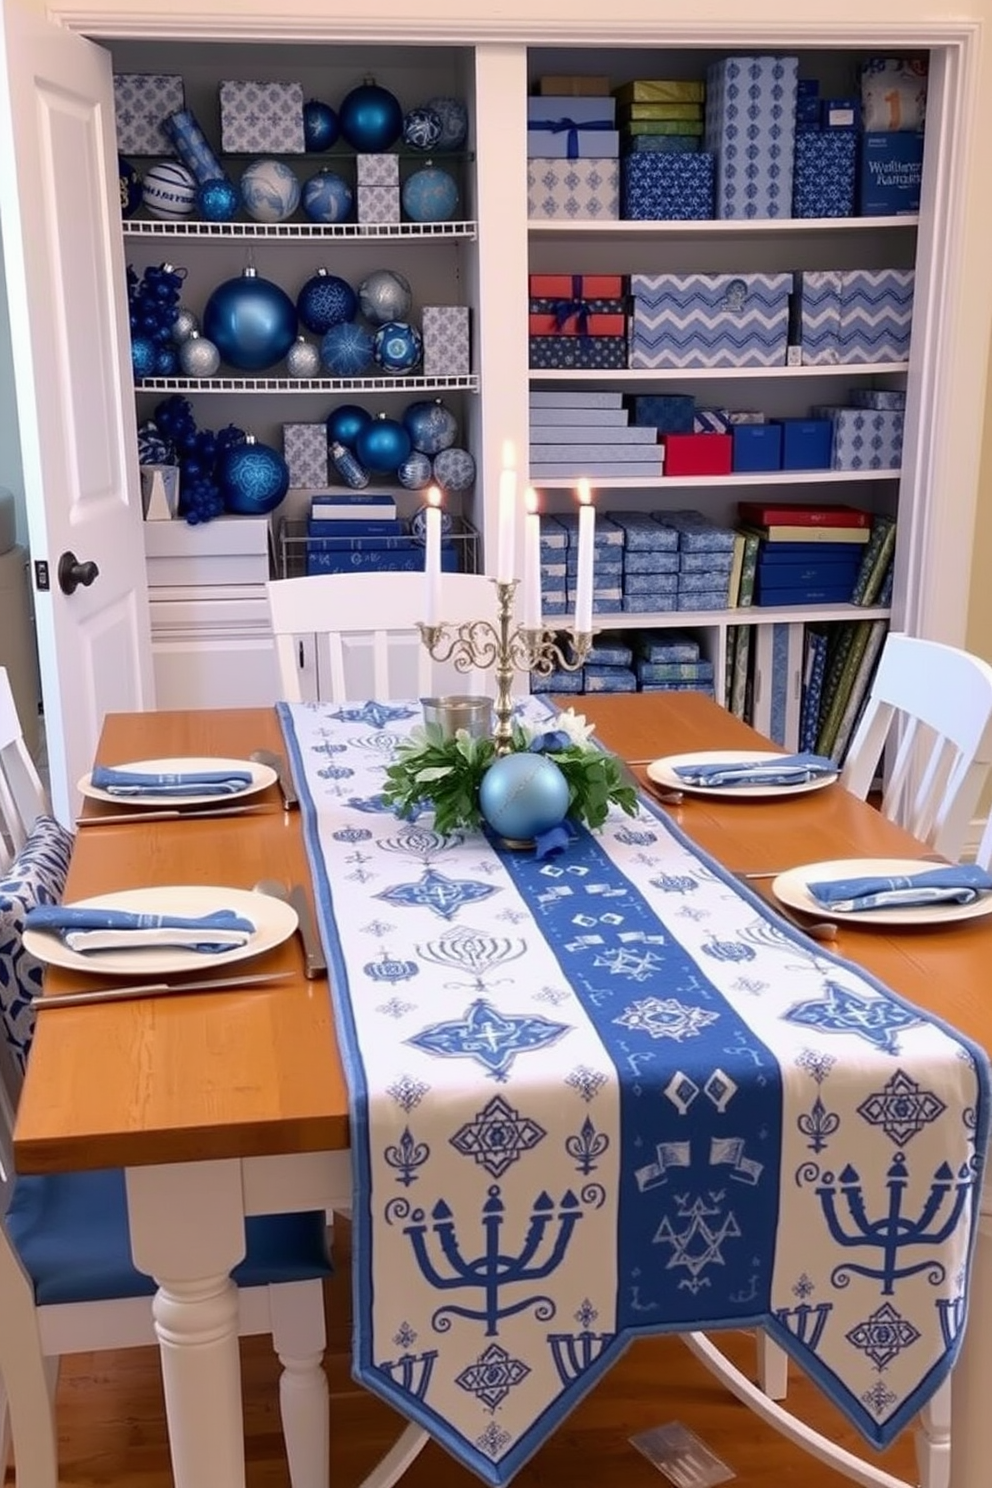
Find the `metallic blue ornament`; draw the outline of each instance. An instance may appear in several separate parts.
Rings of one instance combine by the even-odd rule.
[[[139,336],[132,339],[131,346],[131,357],[134,376],[139,379],[154,375],[158,348],[151,337]]]
[[[401,197],[403,208],[409,218],[416,222],[428,222],[449,220],[453,218],[458,207],[459,195],[457,184],[449,173],[437,167],[429,166],[413,173],[402,186]]]
[[[439,96],[429,100],[425,107],[440,118],[442,126],[442,132],[438,147],[442,150],[458,150],[465,144],[468,132],[468,114],[465,104],[459,99]]]
[[[300,320],[307,329],[318,335],[324,335],[332,326],[353,320],[357,311],[358,303],[355,292],[344,279],[332,274],[325,268],[321,268],[304,284],[297,297],[296,305]]]
[[[405,490],[422,490],[431,483],[433,473],[431,460],[427,455],[414,449],[409,456],[397,467],[396,474],[398,482]]]
[[[375,474],[394,473],[402,462],[407,459],[411,451],[409,435],[400,423],[380,414],[359,432],[355,441],[355,452],[362,464]]]
[[[163,345],[156,348],[154,372],[156,376],[170,377],[176,375],[179,366],[178,351],[175,346]]]
[[[353,192],[344,178],[332,170],[326,168],[319,171],[306,181],[303,188],[303,207],[307,218],[318,223],[331,224],[348,221],[353,205]]]
[[[356,405],[341,404],[331,412],[326,421],[326,427],[329,442],[337,442],[352,450],[356,439],[361,429],[371,422],[371,416],[366,409]]]
[[[423,352],[422,337],[417,327],[405,322],[389,322],[377,330],[373,338],[373,358],[386,371],[400,373],[410,370],[420,362]]]
[[[292,300],[278,285],[259,277],[254,269],[249,267],[239,277],[224,282],[212,292],[205,307],[203,317],[203,333],[217,348],[225,362],[232,367],[244,371],[262,371],[283,360],[297,336],[297,315]]]
[[[403,423],[411,437],[413,448],[432,457],[454,444],[457,437],[457,421],[453,413],[439,400],[419,400],[409,405],[403,415]]]
[[[118,174],[121,212],[124,218],[131,218],[142,204],[143,195],[141,179],[135,167],[123,155],[118,155]]]
[[[486,822],[502,837],[518,841],[528,841],[562,823],[567,815],[569,803],[569,788],[565,776],[553,761],[542,755],[520,752],[506,755],[494,761],[483,777],[479,791],[479,808]]]
[[[225,510],[236,514],[263,515],[272,511],[283,499],[289,487],[289,469],[283,457],[274,449],[267,445],[258,443],[250,434],[243,443],[226,450],[218,461],[217,478],[224,500]]]
[[[403,110],[394,94],[367,79],[363,84],[349,92],[341,104],[339,112],[339,126],[344,139],[357,151],[365,153],[386,152],[400,137],[403,124]]]
[[[365,373],[372,363],[372,336],[367,329],[353,322],[345,322],[334,326],[323,336],[320,349],[321,360],[334,377],[357,377]]]
[[[468,451],[453,446],[439,452],[434,458],[433,465],[434,480],[444,491],[459,492],[469,489],[475,481],[476,467],[474,459]]]
[[[228,222],[236,219],[241,203],[241,195],[236,185],[224,177],[209,180],[197,187],[195,202],[195,212],[202,220],[214,222]]]
[[[442,138],[444,127],[440,116],[433,110],[426,107],[420,107],[408,111],[403,121],[403,138],[405,143],[413,149],[428,151],[438,147]]]
[[[324,102],[311,98],[303,104],[303,124],[305,148],[307,152],[319,152],[329,149],[337,140],[339,133],[338,119],[334,109]]]
[[[427,513],[429,508],[425,506],[419,508],[414,514],[410,522],[410,535],[417,542],[424,543],[426,538]],[[453,530],[453,519],[449,511],[441,509],[441,528],[442,536],[449,536]],[[418,458],[415,454],[411,459]]]

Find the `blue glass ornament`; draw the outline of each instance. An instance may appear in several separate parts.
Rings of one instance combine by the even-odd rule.
[[[203,220],[213,222],[228,222],[236,219],[241,203],[241,195],[236,185],[225,177],[221,177],[209,180],[199,185],[196,192],[195,207],[198,216]]]
[[[402,462],[407,459],[411,451],[409,435],[399,422],[380,415],[359,431],[355,441],[355,453],[362,464],[371,471],[377,473],[394,473]]]
[[[357,377],[365,373],[372,363],[372,337],[368,330],[352,321],[333,326],[324,336],[320,348],[321,360],[334,377]]]
[[[386,152],[400,137],[403,124],[402,108],[394,95],[367,78],[363,84],[349,92],[340,105],[339,116],[340,131],[346,141],[357,151],[365,153]]]
[[[352,451],[344,445],[336,441],[332,441],[329,446],[329,456],[333,468],[347,486],[353,489],[361,489],[369,485],[370,473],[360,462]]]
[[[465,144],[468,132],[468,114],[465,104],[459,99],[439,96],[429,100],[425,107],[441,119],[442,132],[438,148],[444,150],[458,150]]]
[[[274,449],[267,445],[259,443],[249,434],[244,443],[225,450],[218,462],[217,476],[226,509],[233,513],[247,515],[264,515],[276,508],[285,496],[289,486],[289,469],[283,457]]]
[[[409,218],[416,222],[446,221],[453,218],[458,207],[459,197],[457,183],[449,173],[437,167],[429,166],[413,173],[402,186],[401,197],[403,208]]]
[[[135,167],[123,155],[118,155],[118,175],[121,212],[124,218],[131,218],[141,205],[143,196],[141,179]]]
[[[426,530],[428,506],[423,506],[416,511],[410,521],[410,535],[417,542],[424,543],[426,539]],[[453,519],[450,512],[442,508],[440,515],[442,536],[449,536],[453,530]],[[417,456],[411,456],[412,460]]]
[[[353,192],[343,177],[331,170],[326,168],[317,172],[305,182],[303,189],[303,206],[305,214],[310,220],[318,223],[331,224],[347,221],[351,214],[353,205]]]
[[[397,467],[396,474],[398,482],[405,490],[421,490],[430,484],[433,477],[432,462],[426,454],[414,449],[408,457]]]
[[[297,334],[297,315],[292,300],[279,286],[258,276],[250,266],[239,277],[224,282],[212,292],[205,307],[203,317],[203,334],[214,343],[226,363],[240,371],[259,371],[273,366],[285,357]]]
[[[262,158],[252,162],[241,175],[239,187],[245,209],[254,220],[265,223],[276,223],[286,221],[296,209],[300,201],[301,189],[295,173],[281,161],[270,158]]]
[[[178,368],[178,349],[173,346],[164,345],[156,347],[154,370],[155,376],[170,377],[176,375]]]
[[[434,400],[419,400],[409,405],[403,415],[403,423],[411,437],[414,450],[433,456],[454,444],[457,437],[457,421],[454,414],[438,399]]]
[[[305,148],[307,152],[319,152],[329,149],[337,140],[339,133],[339,125],[337,115],[331,106],[314,98],[303,103],[303,124]]]
[[[331,412],[326,421],[326,427],[329,442],[337,442],[352,450],[356,438],[361,429],[371,422],[371,416],[366,409],[356,405],[341,404]]]
[[[483,776],[479,791],[479,808],[485,820],[496,833],[505,838],[516,841],[529,841],[563,822],[569,808],[569,788],[564,774],[554,762],[543,755],[520,752],[506,755],[494,761]]]
[[[354,290],[344,279],[332,274],[325,268],[321,268],[304,284],[297,297],[296,304],[298,315],[304,326],[314,334],[323,335],[334,325],[353,320],[359,305]]]
[[[470,488],[474,482],[476,474],[476,467],[474,459],[468,451],[455,447],[450,447],[441,451],[434,457],[433,466],[434,481],[444,490],[451,492],[460,492]]]
[[[131,346],[131,357],[134,376],[139,379],[155,375],[156,358],[158,349],[155,342],[148,336],[139,336],[132,339]]]
[[[386,371],[398,373],[408,371],[419,363],[422,357],[423,347],[421,334],[415,326],[405,322],[390,322],[376,330],[373,340],[373,358]]]
[[[440,116],[433,110],[426,107],[420,107],[411,110],[405,115],[403,125],[403,140],[411,149],[429,151],[438,147],[442,138],[444,127]]]
[[[358,299],[360,311],[371,323],[378,326],[393,321],[406,321],[413,301],[412,287],[406,277],[393,269],[381,269],[370,274],[359,284]]]

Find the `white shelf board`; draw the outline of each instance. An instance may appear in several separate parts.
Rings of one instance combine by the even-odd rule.
[[[644,489],[663,490],[667,488],[750,487],[793,486],[799,484],[828,484],[873,481],[898,481],[902,473],[897,469],[876,470],[830,470],[757,472],[675,477],[595,477],[591,483],[596,490],[619,489]],[[548,479],[532,478],[529,482],[537,489],[573,489],[580,472],[573,477]]]
[[[529,235],[533,237],[582,236],[624,237],[651,236],[692,237],[728,235],[750,237],[821,233],[825,231],[845,233],[866,230],[917,228],[919,221],[918,214],[900,216],[833,218],[737,219],[720,220],[708,219],[635,221],[624,219],[607,221],[585,220],[553,220],[531,219],[528,223]]]
[[[624,612],[598,612],[593,615],[594,629],[598,631],[655,628],[695,629],[738,624],[753,625],[787,622],[796,622],[816,624],[835,621],[889,619],[892,611],[886,607],[864,607],[846,603],[829,605],[759,606],[711,611],[669,611],[657,613],[632,614]],[[561,617],[545,616],[542,624],[547,630],[568,629],[573,617],[567,613]]]
[[[883,362],[817,366],[804,366],[683,368],[563,369],[529,369],[530,382],[594,382],[598,383],[635,382],[647,383],[698,380],[730,379],[739,380],[847,378],[868,376],[906,374],[910,365],[906,362]]]

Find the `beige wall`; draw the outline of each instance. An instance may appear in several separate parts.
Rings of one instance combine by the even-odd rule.
[[[968,649],[992,662],[992,348],[990,348],[989,375],[986,389],[985,418],[976,521],[971,557],[970,595],[966,644]]]

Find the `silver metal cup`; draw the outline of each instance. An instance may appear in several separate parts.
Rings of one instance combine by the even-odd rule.
[[[459,729],[464,729],[473,739],[492,736],[493,699],[484,696],[458,695],[446,696],[421,698],[421,702],[425,724],[439,724],[444,738],[453,738]]]

